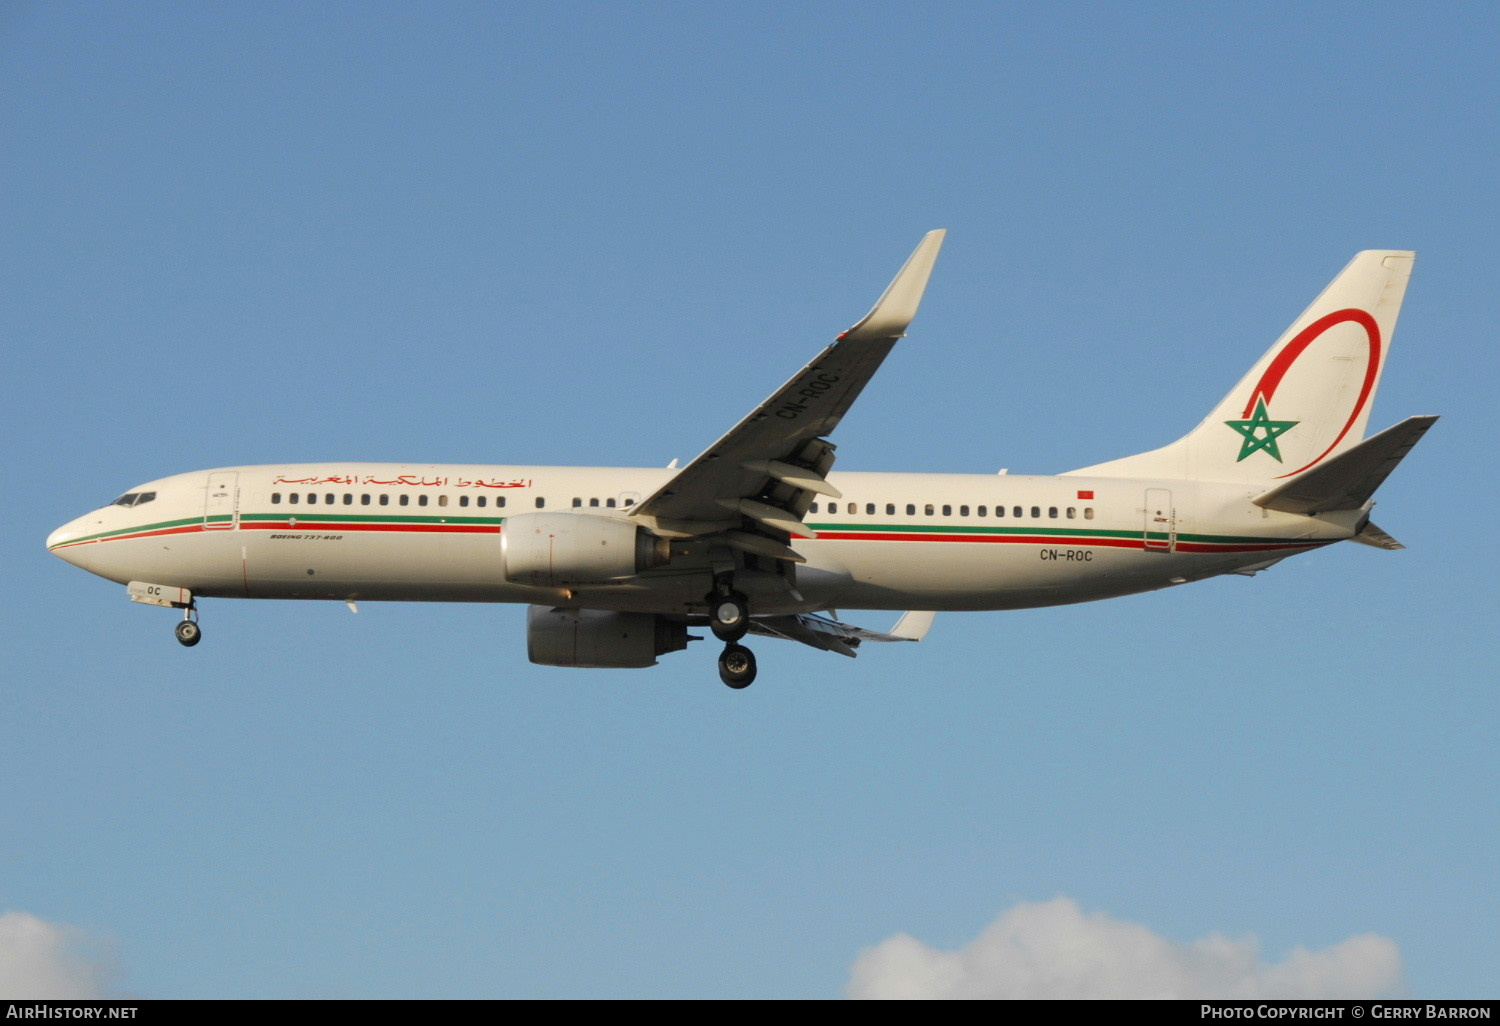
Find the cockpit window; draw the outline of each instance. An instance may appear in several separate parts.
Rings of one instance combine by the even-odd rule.
[[[157,492],[139,492],[137,493],[128,493],[118,498],[111,504],[127,507],[139,505],[155,500]]]

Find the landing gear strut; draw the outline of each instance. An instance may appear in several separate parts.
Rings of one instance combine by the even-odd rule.
[[[192,647],[198,644],[202,636],[201,629],[197,621],[196,602],[187,606],[184,610],[184,619],[177,624],[174,633],[179,643],[185,647]]]
[[[747,647],[734,643],[728,643],[719,658],[718,663],[721,679],[729,688],[742,689],[753,683],[756,675],[756,663],[754,655]]]
[[[754,653],[738,641],[750,631],[750,601],[733,588],[733,574],[719,573],[714,575],[714,588],[703,597],[708,605],[708,627],[724,645],[724,651],[718,655],[718,679],[733,688],[749,687],[754,680]]]
[[[741,689],[750,685],[756,677],[756,664],[754,655],[749,649],[738,643],[747,634],[750,624],[750,613],[746,596],[733,590],[730,575],[724,574],[716,578],[715,588],[706,598],[709,615],[709,625],[714,635],[727,644],[718,661],[720,677],[725,684],[734,689]]]

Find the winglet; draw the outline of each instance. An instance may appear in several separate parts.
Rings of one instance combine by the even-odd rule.
[[[935,611],[909,611],[904,613],[890,631],[891,637],[899,640],[921,641],[929,631],[935,618]]]
[[[916,314],[946,233],[946,229],[937,229],[927,233],[871,310],[860,321],[839,336],[840,340],[888,338],[901,336]]]

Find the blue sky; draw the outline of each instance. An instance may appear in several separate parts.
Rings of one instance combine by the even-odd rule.
[[[1177,966],[1218,936],[1261,982],[1295,973],[1425,997],[1495,996],[1500,970],[1492,448],[1499,134],[1494,5],[1240,4],[62,4],[9,3],[0,14],[0,206],[5,512],[0,787],[0,990],[47,979],[68,992],[170,997],[831,997],[913,977],[957,951],[993,967],[1007,938],[1038,928]],[[941,616],[927,642],[845,658],[764,643],[756,687],[730,693],[701,645],[646,671],[567,671],[528,664],[520,607],[206,602],[204,645],[179,649],[166,616],[45,554],[47,531],[144,480],[193,468],[315,459],[654,465],[693,456],[865,310],[923,232],[951,229],[919,320],[836,435],[842,469],[1053,473],[1160,445],[1193,426],[1359,248],[1416,248],[1420,255],[1371,427],[1423,412],[1445,416],[1382,490],[1376,520],[1410,548],[1393,554],[1349,544],[1265,573],[1083,607]]]

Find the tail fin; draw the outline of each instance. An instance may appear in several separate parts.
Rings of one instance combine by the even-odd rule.
[[[1415,256],[1408,251],[1372,250],[1359,253],[1196,429],[1167,447],[1073,472],[1090,475],[1186,478],[1270,485],[1291,478],[1358,444],[1363,438]]]

